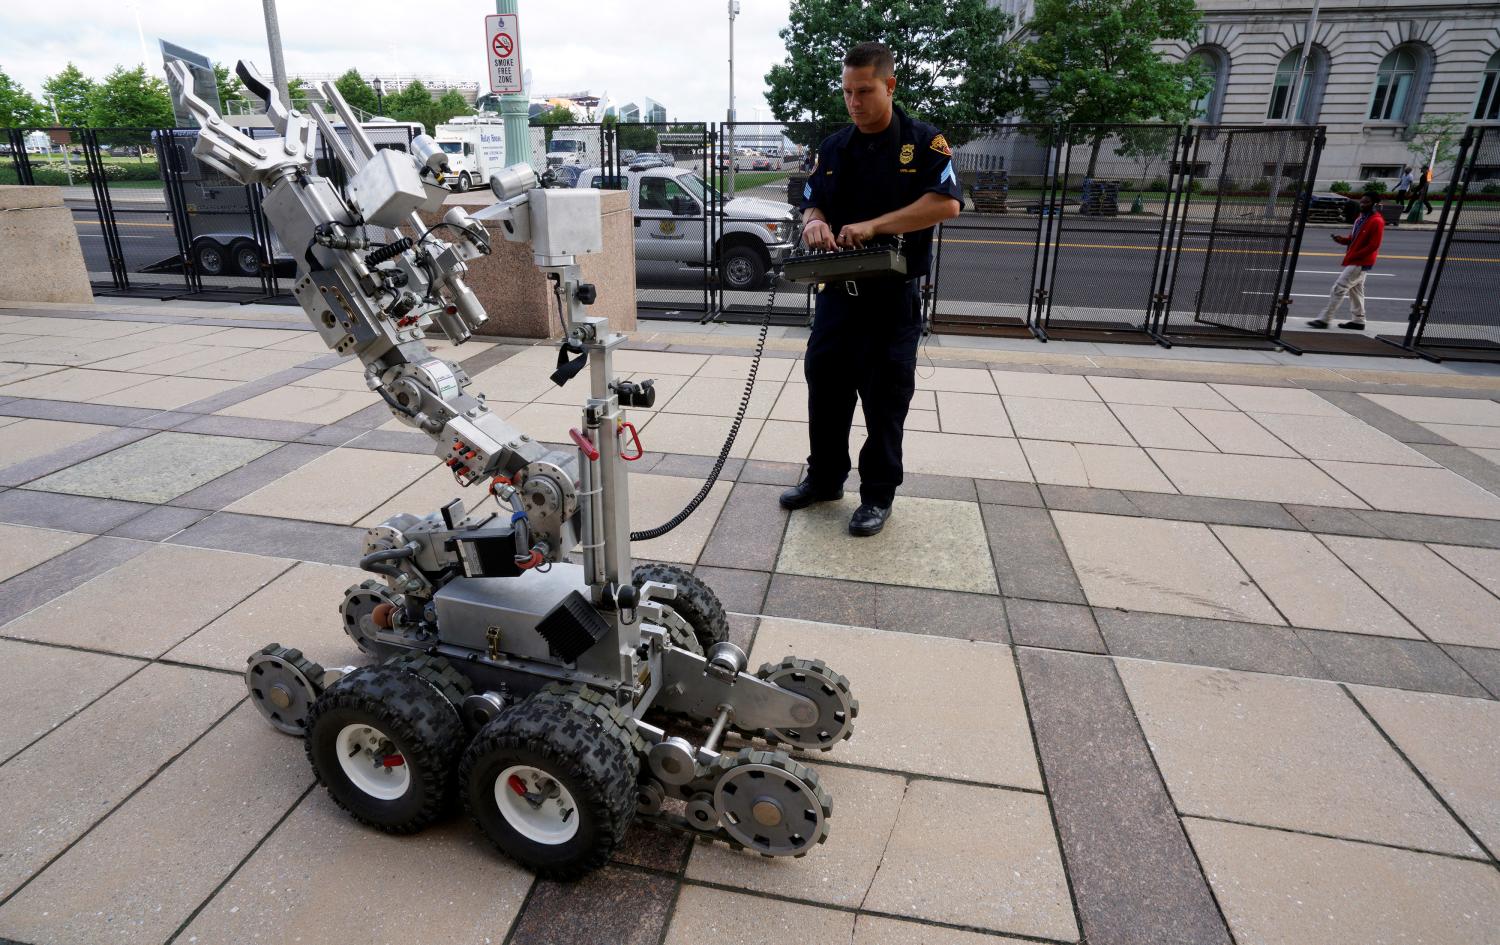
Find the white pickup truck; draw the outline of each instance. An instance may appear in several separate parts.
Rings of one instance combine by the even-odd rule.
[[[660,167],[624,171],[619,182],[608,179],[600,167],[583,170],[574,186],[629,189],[636,231],[636,259],[675,262],[690,267],[703,267],[709,262],[705,254],[706,203],[710,186],[690,168]],[[722,222],[715,244],[707,249],[718,260],[724,289],[751,290],[765,287],[767,272],[793,250],[798,236],[792,207],[786,203],[756,198],[739,197],[723,203]]]

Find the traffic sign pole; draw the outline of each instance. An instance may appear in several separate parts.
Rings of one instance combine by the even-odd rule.
[[[500,105],[504,128],[505,148],[505,161],[507,165],[523,162],[530,162],[531,154],[529,135],[527,90],[522,88],[519,92],[501,94]],[[496,0],[496,13],[500,15],[510,15],[518,17],[518,0]],[[521,42],[518,28],[513,39],[517,50]],[[524,75],[520,70],[519,55],[517,55],[517,77]],[[492,45],[487,51],[486,56],[494,55]]]

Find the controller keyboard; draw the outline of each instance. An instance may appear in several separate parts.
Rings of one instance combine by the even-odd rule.
[[[823,283],[878,278],[904,277],[907,272],[906,260],[902,252],[901,240],[891,243],[871,244],[859,249],[831,251],[819,251],[811,250],[787,257],[783,264],[783,277],[790,282],[803,283]]]

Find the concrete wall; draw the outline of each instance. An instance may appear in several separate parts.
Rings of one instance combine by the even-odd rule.
[[[93,295],[71,212],[64,206],[61,188],[52,186],[7,186],[0,186],[0,299],[12,301],[92,303]]]

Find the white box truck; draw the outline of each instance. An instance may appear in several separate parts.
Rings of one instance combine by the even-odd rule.
[[[499,121],[458,120],[436,126],[434,138],[447,156],[453,190],[459,192],[486,186],[491,175],[497,173],[506,166],[503,123]]]

